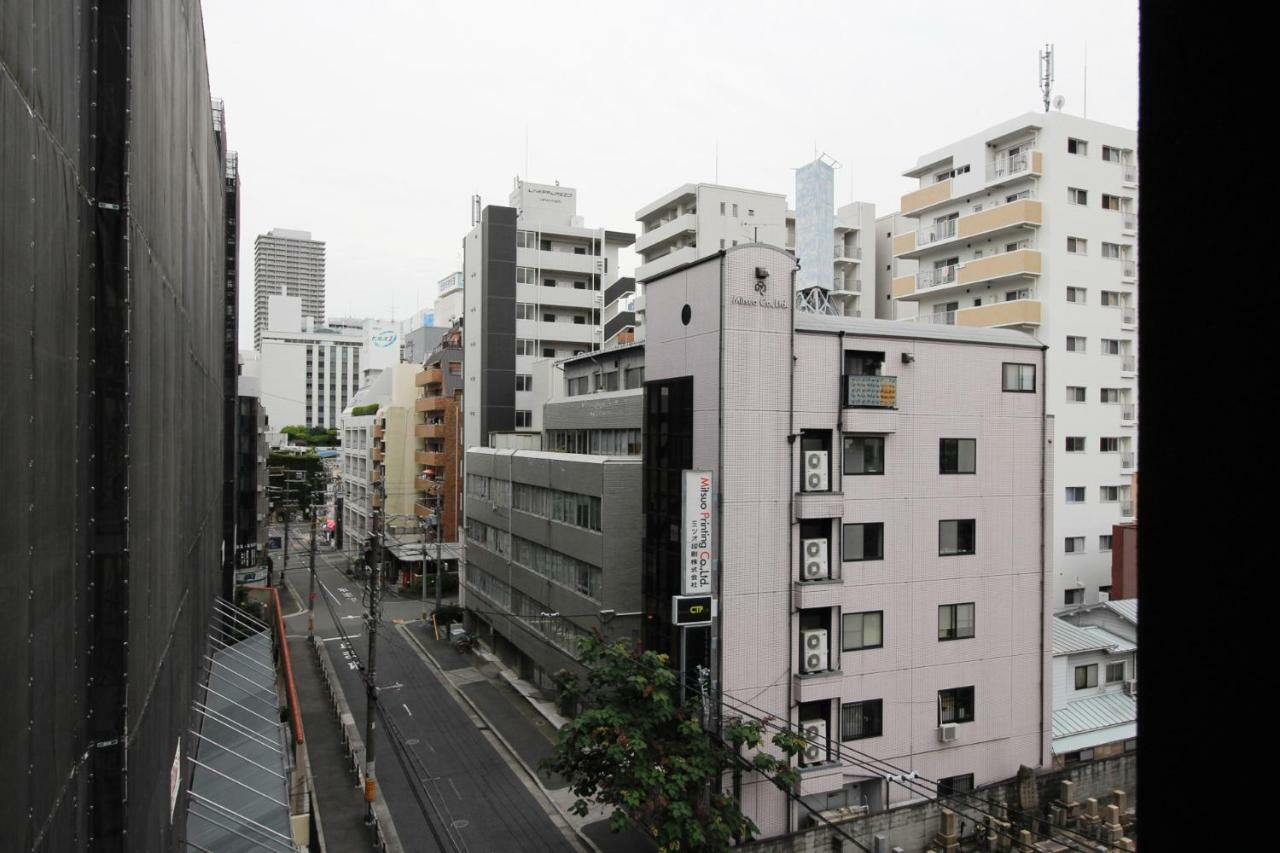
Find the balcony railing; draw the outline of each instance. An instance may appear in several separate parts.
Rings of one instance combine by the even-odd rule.
[[[1125,501],[1120,503],[1120,509],[1122,517],[1133,517],[1134,513],[1134,506],[1132,501]]]
[[[833,247],[833,254],[835,259],[843,258],[862,259],[862,252],[861,248],[850,248],[846,249],[843,245],[838,244]]]
[[[1126,212],[1122,214],[1123,226],[1124,229],[1130,231],[1136,230],[1136,224],[1137,214]]]
[[[1131,452],[1121,453],[1121,468],[1125,470],[1133,470],[1135,463],[1135,455]]]
[[[1122,371],[1127,372],[1136,372],[1136,357],[1132,355],[1124,355],[1122,358]]]
[[[940,222],[932,223],[917,230],[916,246],[918,247],[956,237],[958,219],[948,219]]]
[[[1136,408],[1134,404],[1128,403],[1130,404],[1122,404],[1121,409],[1121,419],[1125,421],[1132,421],[1136,419]]]
[[[1122,260],[1122,275],[1127,278],[1132,278],[1136,276],[1136,262],[1131,260]]]
[[[914,322],[927,324],[950,325],[956,325],[956,311],[933,311],[935,312],[921,313],[914,318]]]
[[[986,171],[986,180],[990,181],[1015,175],[1028,170],[1031,165],[1031,151],[1025,151],[1015,155],[999,157],[989,164]]]
[[[846,375],[844,378],[845,384],[844,408],[896,408],[897,395],[896,376],[856,375]]]
[[[1123,179],[1125,182],[1132,183],[1136,182],[1136,166],[1129,164],[1122,165],[1123,175]]]
[[[1121,322],[1126,325],[1134,325],[1136,322],[1136,309],[1132,307],[1122,306],[1121,309]]]
[[[917,286],[918,290],[955,283],[959,265],[954,264],[938,268],[922,270],[917,273]]]

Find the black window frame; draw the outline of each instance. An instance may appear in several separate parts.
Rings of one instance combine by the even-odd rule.
[[[880,561],[884,560],[884,522],[862,522],[842,524],[840,549],[842,562],[857,562]],[[847,529],[851,527],[870,527],[879,529],[879,552],[877,556],[866,556],[855,558],[847,558],[846,551]],[[864,532],[863,539],[864,555],[866,551],[866,537]]]
[[[1033,363],[1007,362],[1002,362],[1002,391],[1008,393],[1036,393],[1037,385],[1037,366]],[[1020,387],[1016,388],[1012,388],[1008,386],[1008,374],[1007,367],[1030,368],[1031,372],[1031,386],[1029,389]],[[1019,386],[1021,383],[1022,371],[1019,371]]]
[[[974,773],[969,773],[940,778],[937,783],[937,794],[938,798],[947,797],[954,797],[969,793],[974,790]]]
[[[976,519],[940,519],[938,529],[938,556],[942,557],[972,555],[976,554]],[[952,522],[959,524],[966,522],[970,525],[970,542],[971,550],[958,550],[951,552],[943,551],[943,525]],[[961,546],[961,529],[958,525],[956,533],[957,548]]]
[[[976,721],[976,696],[975,685],[938,690],[938,725],[950,723],[964,723]],[[943,719],[943,702],[944,694],[949,694],[953,703],[953,719]],[[962,714],[966,709],[969,715],[966,719]]]
[[[938,641],[943,642],[976,638],[976,603],[971,601],[948,604],[939,604],[938,609]],[[960,634],[959,622],[958,618],[959,612],[958,608],[967,607],[971,608],[970,633],[966,635]],[[952,636],[943,636],[942,615],[947,608],[951,610],[952,614],[951,618]]]
[[[842,703],[840,707],[840,740],[845,742],[883,736],[883,699],[869,699],[854,702]],[[846,712],[859,714],[861,718],[861,728],[864,733],[852,735],[847,734],[846,724]]]
[[[848,433],[842,435],[842,474],[846,476],[883,476],[885,472],[885,435],[873,435]],[[857,455],[850,452],[848,443],[855,440],[868,441],[878,441],[880,446],[879,455],[880,471],[849,471],[848,466],[850,458]],[[865,468],[865,445],[863,451],[863,460]]]
[[[1073,675],[1075,690],[1081,690],[1095,688],[1098,686],[1098,663],[1091,663],[1075,666]],[[1081,680],[1082,670],[1085,684],[1081,684]],[[1090,674],[1092,674],[1092,684],[1088,684]]]
[[[1065,452],[1070,453],[1076,453],[1087,452],[1087,437],[1083,436],[1066,436]],[[1077,441],[1081,444],[1078,449],[1073,450],[1071,446],[1071,441]]]
[[[884,613],[882,609],[875,611],[858,611],[846,613],[841,613],[840,625],[841,629],[841,652],[851,652],[884,648]],[[848,617],[857,616],[863,617],[861,624],[860,640],[865,637],[865,625],[866,617],[873,615],[878,616],[880,621],[879,631],[880,639],[876,645],[866,645],[848,646],[847,640],[851,633],[845,629],[845,621]]]
[[[976,475],[976,438],[951,438],[941,437],[939,441],[939,474],[944,475]],[[959,470],[961,458],[959,442],[971,442],[973,446],[972,460],[973,470]],[[948,459],[947,454],[947,442],[956,442],[954,453],[954,461],[957,470],[947,470]]]

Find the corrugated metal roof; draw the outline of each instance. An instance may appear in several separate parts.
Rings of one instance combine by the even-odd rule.
[[[1091,731],[1095,731],[1134,723],[1137,719],[1137,709],[1136,698],[1120,691],[1115,691],[1071,702],[1066,707],[1053,712],[1053,738],[1057,739]]]
[[[1138,624],[1138,599],[1134,599],[1112,600],[1105,603],[1106,607],[1114,612],[1122,618],[1135,624]]]
[[[1123,653],[1137,651],[1137,645],[1128,640],[1105,629],[1097,626],[1080,626],[1076,629],[1093,635],[1099,642],[1108,644],[1110,653]]]
[[[1072,654],[1109,648],[1113,643],[1096,636],[1082,628],[1055,617],[1053,621],[1052,654],[1055,656],[1067,654]]]

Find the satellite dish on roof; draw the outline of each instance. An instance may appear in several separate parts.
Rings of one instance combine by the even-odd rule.
[[[1053,106],[1056,110],[1061,111],[1066,101],[1065,97],[1060,94],[1053,98]]]

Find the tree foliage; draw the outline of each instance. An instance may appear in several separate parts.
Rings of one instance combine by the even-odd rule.
[[[731,792],[715,793],[712,784],[747,764],[787,791],[799,780],[788,759],[800,753],[804,742],[796,735],[778,732],[770,740],[781,756],[764,749],[765,730],[762,722],[737,718],[724,720],[721,739],[705,732],[699,700],[679,702],[679,674],[668,667],[665,654],[631,651],[625,642],[607,643],[597,636],[580,640],[582,663],[589,669],[585,681],[569,674],[560,679],[568,703],[579,702],[584,710],[561,729],[554,753],[542,766],[568,779],[578,799],[572,810],[581,817],[589,813],[589,800],[614,807],[609,828],[616,833],[632,824],[648,835],[663,851],[716,851],[758,835],[758,827],[742,813]]]
[[[302,446],[320,447],[339,446],[340,442],[336,429],[331,429],[318,426],[310,427],[299,425],[288,425],[281,428],[280,432],[289,437],[290,443]]]

